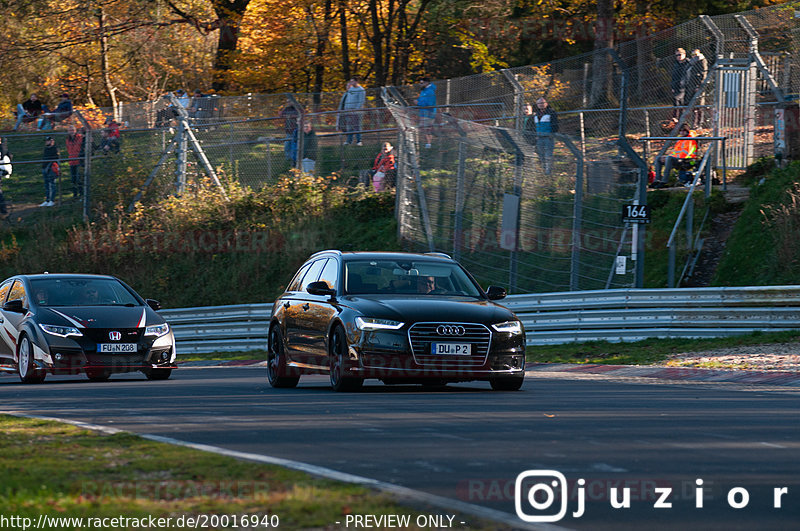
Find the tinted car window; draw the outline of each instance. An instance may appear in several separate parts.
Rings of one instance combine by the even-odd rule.
[[[338,284],[338,263],[336,259],[330,258],[326,264],[323,269],[319,279],[321,281],[325,281],[329,288],[336,289]]]
[[[0,285],[0,305],[1,305],[5,302],[6,298],[7,295],[12,284],[12,281],[7,281]]]
[[[28,308],[28,300],[26,292],[23,284],[21,280],[15,280],[13,285],[10,291],[8,300],[13,300],[20,299],[24,308]]]
[[[298,291],[302,280],[311,263],[309,262],[304,265],[296,274],[286,289],[286,291]]]
[[[384,293],[407,294],[440,294],[457,295],[482,298],[479,287],[474,283],[461,267],[454,263],[427,261],[368,260],[361,261],[354,260],[346,262],[345,273],[345,293],[358,294]]]
[[[67,279],[47,278],[47,279],[30,279],[31,288],[37,304],[44,306],[90,306],[141,305],[140,301],[122,284],[114,279],[96,278],[71,278]]]
[[[303,278],[300,289],[301,291],[305,291],[308,285],[313,282],[318,280],[321,272],[327,260],[325,259],[319,259],[314,262],[311,266],[308,271]]]

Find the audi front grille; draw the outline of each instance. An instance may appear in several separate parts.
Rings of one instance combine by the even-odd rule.
[[[408,333],[413,356],[419,365],[441,368],[482,366],[486,362],[491,342],[491,331],[485,325],[470,323],[457,323],[436,322],[432,323],[417,323],[411,326]],[[431,353],[431,343],[467,343],[471,345],[471,355],[443,355]]]

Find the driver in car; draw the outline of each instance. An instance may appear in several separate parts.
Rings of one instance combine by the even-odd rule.
[[[431,276],[419,276],[417,279],[417,292],[423,294],[427,294],[432,292],[436,289],[435,282],[435,277]]]
[[[98,304],[100,301],[98,290],[94,287],[88,286],[84,291],[83,295],[84,303],[88,305]]]

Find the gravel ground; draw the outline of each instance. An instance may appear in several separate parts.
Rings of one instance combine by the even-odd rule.
[[[724,348],[701,352],[690,352],[671,355],[664,365],[675,366],[748,369],[753,370],[767,370],[800,372],[800,343],[777,343],[771,344]]]

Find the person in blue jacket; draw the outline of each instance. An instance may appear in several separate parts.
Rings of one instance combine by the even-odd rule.
[[[536,152],[547,176],[551,175],[553,163],[554,139],[553,134],[558,132],[558,117],[556,112],[552,110],[544,97],[540,97],[536,102],[537,107],[533,119],[535,130]]]
[[[432,137],[431,129],[434,123],[436,111],[436,87],[427,76],[420,79],[421,90],[417,99],[416,104],[419,108],[420,124],[425,131],[426,141],[425,148],[430,148]]]

